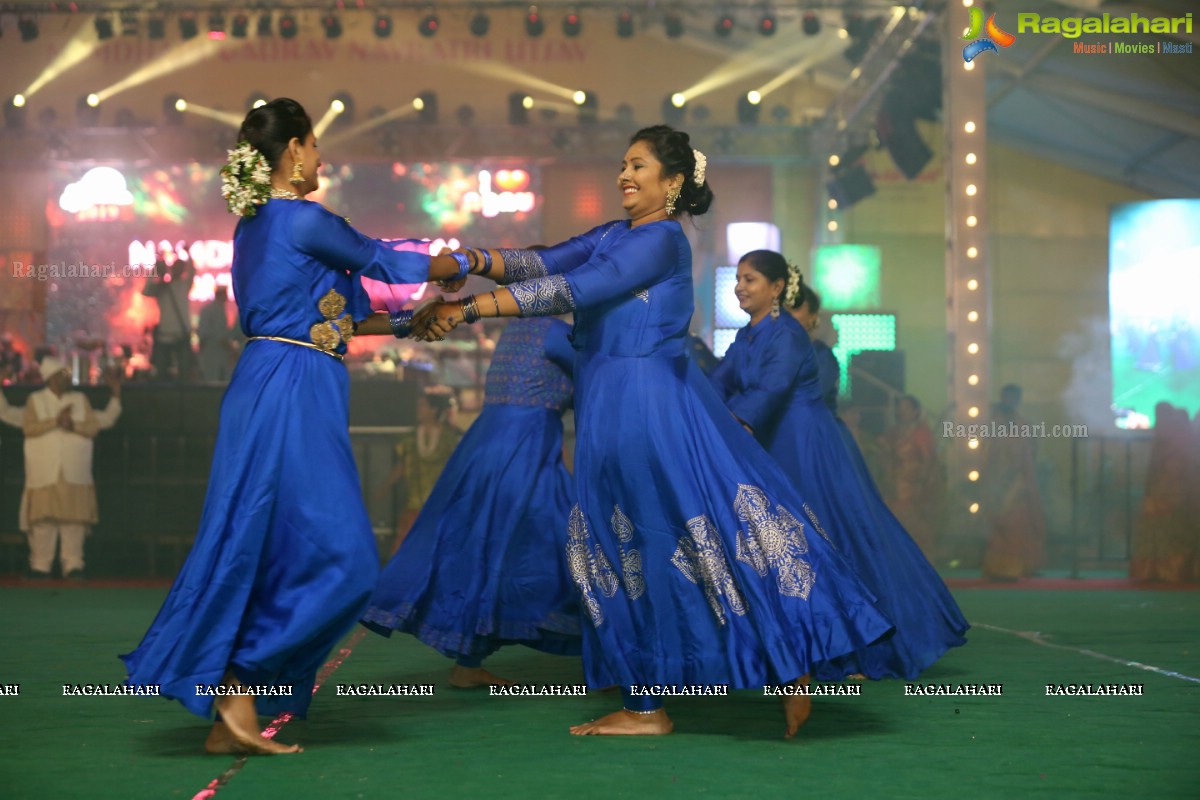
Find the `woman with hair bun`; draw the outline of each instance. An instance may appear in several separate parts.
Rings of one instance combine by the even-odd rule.
[[[873,678],[894,677],[914,679],[951,647],[963,644],[968,625],[944,583],[879,494],[848,433],[826,405],[816,352],[805,328],[791,313],[780,313],[808,295],[799,270],[774,251],[760,250],[748,253],[739,261],[735,291],[741,308],[752,317],[740,331],[710,378],[732,413],[772,455],[811,505],[812,525],[825,524],[830,540],[849,558],[868,589],[879,597],[879,607],[896,625],[895,633],[850,653],[818,664],[814,675],[823,680],[839,680],[851,675]]]
[[[583,662],[590,687],[622,686],[624,709],[570,729],[573,734],[667,734],[674,728],[661,703],[664,695],[781,685],[788,737],[794,735],[812,708],[804,688],[813,665],[847,654],[885,634],[891,627],[846,563],[822,537],[801,525],[806,505],[768,455],[747,439],[687,352],[688,327],[694,308],[691,248],[677,217],[706,213],[713,199],[704,157],[682,132],[659,125],[636,132],[623,157],[617,179],[627,217],[543,250],[468,250],[487,275],[509,287],[436,307],[423,331],[428,339],[485,316],[543,316],[574,311],[576,413],[575,502],[568,519],[565,549],[569,569],[585,610]]]
[[[468,258],[396,251],[396,243],[370,239],[304,195],[316,189],[321,161],[310,118],[298,102],[282,98],[250,111],[242,125],[238,144],[222,171],[222,192],[231,211],[241,217],[235,230],[232,275],[242,327],[249,339],[224,396],[207,495],[195,543],[154,622],[137,649],[124,656],[130,685],[155,685],[199,716],[219,715],[204,745],[209,752],[271,754],[298,752],[263,735],[256,715],[305,714],[311,701],[316,672],[332,648],[363,612],[379,570],[375,540],[364,505],[348,432],[348,378],[342,359],[351,336],[369,334],[407,335],[412,313],[374,314],[359,278],[365,276],[392,284],[461,279],[470,270]]]

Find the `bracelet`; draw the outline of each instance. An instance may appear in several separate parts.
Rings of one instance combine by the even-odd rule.
[[[626,712],[642,716],[647,716],[655,714],[663,710],[661,706],[659,708],[648,710],[637,710],[626,708],[622,708]]]
[[[463,316],[463,322],[467,324],[472,324],[480,319],[476,297],[472,295],[461,301],[460,305]]]
[[[466,277],[470,272],[470,262],[466,254],[457,252],[450,254],[459,266],[459,271],[453,280],[460,280]]]
[[[502,317],[496,293],[493,291],[489,292],[494,304],[497,318]]]
[[[479,274],[485,277],[490,277],[493,260],[490,251],[485,248],[480,250],[483,255],[483,259],[484,265],[483,269]]]
[[[394,336],[398,339],[407,338],[411,332],[411,326],[414,312],[410,310],[406,311],[401,311],[388,315],[388,320]]]

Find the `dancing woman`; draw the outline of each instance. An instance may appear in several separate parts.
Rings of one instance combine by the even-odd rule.
[[[808,333],[815,352],[823,401],[834,415],[838,414],[838,397],[840,390],[840,365],[831,345],[814,336],[820,325],[820,313],[821,302],[820,295],[809,286],[803,285],[797,296],[788,302],[786,309]],[[834,345],[837,341],[837,329],[832,327]]]
[[[799,271],[776,252],[761,250],[746,254],[739,262],[735,290],[741,307],[752,319],[740,330],[711,379],[735,417],[746,425],[798,486],[827,530],[833,543],[850,558],[867,587],[879,597],[879,606],[896,625],[895,633],[853,653],[816,666],[817,677],[834,680],[856,673],[872,678],[897,677],[913,679],[951,647],[966,643],[963,634],[969,627],[940,577],[883,501],[860,459],[856,462],[838,422],[825,403],[816,354],[805,328],[791,314],[781,313],[781,305],[790,307],[805,288]]]
[[[393,630],[408,632],[456,662],[449,682],[458,688],[511,683],[483,669],[483,660],[502,645],[519,643],[548,653],[577,655],[580,651],[578,594],[567,571],[562,547],[573,496],[571,478],[563,463],[563,414],[572,399],[571,372],[575,354],[568,341],[569,325],[557,319],[537,318],[510,321],[499,340],[487,376],[484,408],[452,455],[399,550],[384,569],[362,621],[368,628],[388,637]]]
[[[511,285],[505,289],[439,306],[428,318],[424,336],[441,336],[461,322],[485,316],[540,316],[575,310],[576,500],[568,525],[567,559],[587,613],[582,654],[589,686],[624,686],[625,708],[571,729],[574,734],[666,734],[674,728],[662,705],[661,692],[702,685],[742,689],[774,684],[803,687],[814,664],[855,651],[891,629],[847,564],[826,541],[819,525],[809,525],[805,502],[771,459],[744,434],[685,351],[693,301],[691,250],[676,215],[705,213],[712,201],[703,155],[691,148],[687,134],[660,125],[635,133],[621,163],[618,182],[628,220],[612,222],[543,251],[471,250],[483,273]],[[793,736],[812,710],[809,696],[790,690],[784,698],[787,736]]]
[[[363,236],[342,219],[303,197],[315,189],[321,161],[309,116],[295,100],[278,99],[250,112],[241,126],[239,147],[231,152],[223,189],[231,211],[242,216],[235,233],[232,273],[242,328],[250,338],[223,399],[211,474],[196,542],[139,648],[124,656],[130,684],[159,685],[162,693],[202,717],[220,712],[205,744],[210,752],[288,753],[300,750],[261,736],[256,713],[304,715],[311,700],[316,671],[332,647],[361,615],[378,572],[376,544],[363,502],[348,432],[348,378],[342,361],[346,343],[355,334],[403,333],[412,315],[372,315],[359,275],[395,284],[461,278],[468,271],[467,259],[394,251],[389,244]]]

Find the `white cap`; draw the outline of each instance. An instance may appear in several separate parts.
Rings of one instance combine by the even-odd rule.
[[[39,367],[42,378],[47,381],[54,375],[60,372],[66,372],[68,368],[65,363],[53,356],[45,356],[42,360]]]

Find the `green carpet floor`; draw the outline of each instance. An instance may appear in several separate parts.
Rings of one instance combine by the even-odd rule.
[[[955,592],[974,628],[967,646],[951,652],[924,676],[921,683],[1003,684],[1003,697],[906,697],[902,681],[867,683],[861,697],[821,698],[797,740],[785,741],[779,702],[752,692],[721,698],[679,700],[668,704],[677,733],[658,738],[575,738],[566,727],[617,708],[619,697],[601,693],[582,698],[499,698],[447,688],[448,662],[410,638],[365,636],[316,696],[309,720],[288,722],[278,739],[306,745],[302,756],[251,759],[216,792],[216,800],[244,798],[819,798],[1200,798],[1200,683],[1096,657],[1080,650],[1200,678],[1200,592],[972,590]],[[0,588],[0,684],[20,684],[20,696],[0,696],[0,797],[13,800],[192,798],[236,761],[201,753],[207,724],[168,701],[151,698],[63,698],[62,683],[118,683],[124,675],[116,654],[134,648],[153,617],[165,589]],[[529,683],[581,683],[579,662],[510,647],[488,661],[494,672]],[[337,698],[335,683],[438,684],[433,698]],[[1045,686],[1052,683],[1143,683],[1142,697],[1046,697]],[[1037,632],[1048,646],[1006,631]]]

